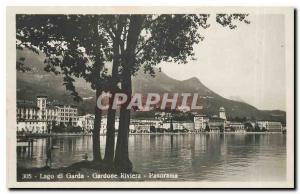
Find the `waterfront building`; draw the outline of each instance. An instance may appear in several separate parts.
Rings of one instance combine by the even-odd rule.
[[[38,112],[38,119],[41,120],[47,120],[47,96],[37,96],[37,101],[36,99],[37,105],[37,107],[39,111]]]
[[[265,131],[265,130],[269,132],[282,132],[282,126],[281,122],[271,121],[258,121],[256,122],[258,126],[261,129],[259,130]]]
[[[26,120],[22,121],[17,121],[17,133],[46,133],[48,128],[48,125],[46,121],[32,120]]]
[[[194,130],[194,122],[192,121],[172,121],[173,126],[173,130],[186,130],[190,132],[193,132]],[[163,129],[168,130],[171,128],[171,123],[170,121],[166,121],[164,122],[159,124],[159,126],[155,128],[159,128]]]
[[[38,133],[40,132],[44,132],[51,129],[53,124],[60,125],[60,124],[76,126],[78,118],[77,113],[78,115],[77,107],[69,105],[55,105],[48,102],[46,95],[41,95],[36,97],[36,102],[24,100],[17,100],[17,125],[18,131],[29,131]]]
[[[194,114],[194,129],[197,131],[201,131],[205,129],[207,122],[208,124],[209,118],[207,116],[203,115],[196,114],[195,116]]]
[[[39,109],[35,104],[30,101],[27,101],[23,100],[21,101],[17,101],[17,119],[18,121],[31,120],[37,120],[39,116],[38,113]]]
[[[95,115],[93,114],[85,114],[87,115],[79,116],[78,115],[77,126],[78,126],[82,128],[85,132],[90,132],[94,129],[94,125]],[[101,119],[100,134],[106,134],[107,130],[107,117],[105,114]],[[115,128],[117,131],[119,124],[119,118],[117,115],[115,118]]]
[[[144,118],[141,118],[137,119],[131,119],[130,126],[130,131],[133,132],[141,133],[144,132],[150,132],[150,128],[153,127],[158,127],[160,122],[156,119]]]
[[[78,121],[78,111],[76,106],[70,105],[66,105],[60,104],[55,106],[55,109],[57,113],[57,120],[56,118],[57,123],[62,124],[66,126],[68,125],[75,126],[77,126],[76,125]],[[47,109],[50,110],[52,109]]]
[[[225,109],[224,107],[220,107],[219,110],[219,116],[215,115],[208,119],[203,123],[206,123],[208,126],[210,131],[215,132],[224,132],[226,127],[226,116]],[[205,127],[204,130],[206,127],[205,125]]]
[[[225,129],[225,122],[227,122],[223,119],[218,117],[213,117],[209,119],[208,124],[210,131],[215,132],[220,132],[220,131]]]
[[[82,131],[88,132],[92,130],[93,130],[94,126],[94,122],[95,116],[91,114],[89,114],[82,116],[78,116],[77,125],[78,126],[82,128],[84,130]]]
[[[245,125],[242,123],[241,122],[227,121],[226,124],[226,131],[230,131],[241,132],[245,132]]]
[[[40,115],[39,111],[39,107],[34,103],[30,101],[23,100],[19,100],[18,102],[17,100],[17,132],[35,133],[39,133],[46,132],[47,130],[47,122],[39,119]]]
[[[146,118],[141,118],[137,119],[132,119],[130,123],[130,132],[142,133],[143,132],[150,132],[151,128],[156,129],[159,131],[161,131],[161,129],[168,130],[171,128],[171,123],[168,119],[168,121],[164,121],[156,119]],[[175,130],[183,130],[194,131],[194,125],[193,121],[172,121],[174,131]]]

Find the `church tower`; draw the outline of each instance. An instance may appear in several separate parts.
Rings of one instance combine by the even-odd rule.
[[[225,109],[224,107],[220,107],[219,112],[219,118],[223,118],[222,119],[226,120],[226,116]]]

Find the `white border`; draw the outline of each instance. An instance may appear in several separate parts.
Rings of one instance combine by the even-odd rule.
[[[256,14],[265,14],[276,13],[285,14],[286,18],[286,40],[287,88],[287,129],[294,129],[294,58],[293,47],[294,49],[293,30],[293,8],[279,8],[237,7],[164,7],[159,7],[83,7],[9,7],[7,10],[7,52],[7,81],[6,99],[7,107],[7,137],[6,141],[7,149],[7,161],[8,167],[7,175],[9,187],[30,188],[34,187],[39,188],[81,188],[85,187],[94,188],[114,188],[118,187],[127,188],[144,188],[148,187],[165,188],[187,187],[212,188],[220,187],[225,188],[249,188],[254,187],[266,188],[270,187],[279,188],[285,187],[289,188],[293,186],[294,171],[293,167],[294,157],[293,130],[288,130],[287,138],[288,146],[287,144],[288,153],[287,168],[288,178],[288,182],[108,182],[54,182],[38,182],[32,183],[16,182],[16,157],[15,144],[16,140],[15,133],[15,121],[16,110],[15,106],[16,98],[15,89],[16,83],[15,60],[15,23],[14,14],[19,13],[92,13],[96,14],[100,13],[105,14],[118,13],[134,13],[138,14],[145,13],[205,13],[228,12],[242,12]]]

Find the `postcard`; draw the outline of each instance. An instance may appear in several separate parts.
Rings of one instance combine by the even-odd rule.
[[[286,7],[101,7],[84,7],[7,7],[7,75],[7,183],[9,188],[294,188],[294,139],[294,9]]]

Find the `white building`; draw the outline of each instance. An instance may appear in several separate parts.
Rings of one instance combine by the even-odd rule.
[[[261,130],[265,130],[269,132],[282,132],[282,126],[281,122],[271,121],[257,121],[257,124],[260,129]]]
[[[159,123],[160,121],[156,119],[152,119],[146,118],[144,119],[131,119],[130,126],[130,131],[133,132],[150,132],[150,127],[155,127],[159,126]]]
[[[194,127],[196,131],[200,131],[205,129],[207,122],[208,124],[209,119],[208,117],[204,115],[200,115],[196,114],[194,117]]]
[[[220,118],[224,120],[226,120],[226,116],[225,109],[224,107],[220,107],[219,110],[219,118]]]
[[[55,110],[56,108],[57,113],[57,117],[56,121],[60,124],[64,124],[65,126],[69,125],[76,126],[78,119],[78,111],[76,106],[68,105],[56,105]]]
[[[86,114],[88,115],[80,116],[79,115],[77,122],[77,126],[81,127],[84,131],[89,131],[93,130],[94,126],[94,122],[95,116],[91,114]]]
[[[78,112],[77,107],[68,105],[51,105],[47,100],[47,96],[41,95],[42,96],[37,96],[36,103],[32,102],[33,101],[19,100],[17,102],[17,127],[18,131],[26,131],[38,132],[47,131],[47,128],[51,130],[53,122],[57,125],[62,124],[66,125],[71,124],[72,126],[76,126],[78,118],[77,117]],[[37,126],[39,130],[37,131],[36,128]],[[32,124],[35,123],[35,125]]]
[[[17,120],[37,120],[39,117],[38,113],[39,109],[36,105],[31,102],[25,101],[17,101]]]
[[[77,125],[77,126],[81,127],[84,131],[88,132],[93,130],[94,129],[94,125],[95,115],[91,114],[89,114],[82,116],[78,116]],[[101,121],[100,134],[106,134],[107,128],[107,116],[102,116]],[[115,129],[118,129],[119,123],[119,117],[116,116],[115,121]]]
[[[226,123],[227,126],[225,127],[227,128],[226,131],[230,130],[228,131],[231,131],[232,130],[236,132],[245,132],[245,128],[244,124],[240,122],[228,121]]]
[[[46,121],[30,120],[26,120],[28,121],[17,121],[17,132],[35,133],[46,133],[48,128],[48,125]]]
[[[184,121],[182,122],[177,121],[173,122],[173,127],[174,129],[183,130],[187,130],[191,132],[193,132],[195,130],[194,127],[194,123],[191,121]]]

